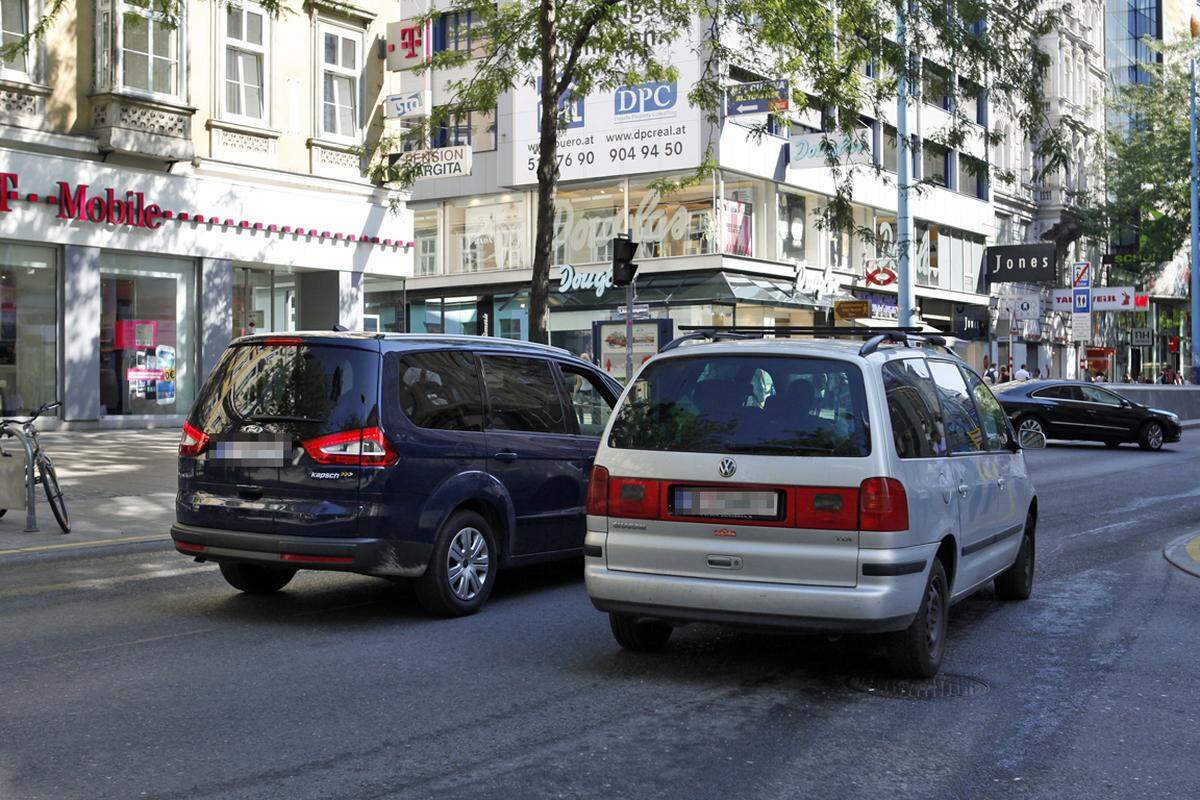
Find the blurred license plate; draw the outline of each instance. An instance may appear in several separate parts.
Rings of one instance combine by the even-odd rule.
[[[230,442],[217,442],[210,457],[215,460],[238,464],[262,466],[283,466],[287,461],[292,449],[290,442],[278,441],[258,441],[252,442],[240,441]]]
[[[676,516],[721,517],[752,519],[777,519],[779,515],[779,493],[775,491],[736,491],[732,490],[679,487],[674,490],[672,508]]]

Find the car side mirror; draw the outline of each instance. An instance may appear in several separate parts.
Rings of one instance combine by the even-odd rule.
[[[1044,433],[1040,431],[1026,430],[1020,430],[1018,434],[1017,444],[1020,449],[1046,449],[1046,438]]]

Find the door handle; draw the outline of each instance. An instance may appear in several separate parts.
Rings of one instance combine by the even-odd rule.
[[[708,555],[706,558],[707,565],[712,568],[736,570],[741,568],[743,563],[741,558],[736,556],[716,555]]]
[[[968,496],[969,488],[966,484],[960,484],[957,488],[959,495],[964,498]]]
[[[501,462],[508,463],[514,462],[518,459],[518,455],[515,452],[498,452],[494,455],[494,459]]]
[[[1002,477],[997,478],[997,483],[1001,491],[1004,491],[1006,488],[1006,480]]]

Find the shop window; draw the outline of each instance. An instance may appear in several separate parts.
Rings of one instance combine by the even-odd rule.
[[[52,248],[0,243],[0,413],[9,416],[29,413],[43,403],[56,401],[56,341],[57,321],[55,256]]]
[[[162,13],[148,0],[114,0],[113,5],[120,17],[113,55],[117,63],[115,73],[119,78],[120,89],[176,98],[183,97],[180,62],[181,44],[184,26],[183,7],[178,18],[172,19]],[[105,23],[109,19],[108,4],[101,0],[101,18]],[[107,35],[107,25],[101,25],[101,36]],[[108,55],[105,50],[100,54],[102,59]]]
[[[829,233],[829,265],[836,269],[846,270],[850,269],[851,246],[850,233],[842,228],[830,228]]]
[[[320,50],[322,54],[321,113],[321,130],[324,135],[344,139],[357,139],[359,135],[359,86],[361,66],[362,36],[360,31],[326,24],[320,25],[319,32]]]
[[[527,216],[527,207],[523,196],[502,195],[498,196],[454,200],[446,205],[448,238],[446,268],[449,273],[475,272],[502,269],[515,269],[527,266],[524,246]]]
[[[288,273],[278,270],[237,267],[234,270],[232,332],[234,338],[257,333],[292,330],[296,329],[295,318],[298,295],[294,277]]]
[[[650,180],[630,181],[628,202],[629,226],[633,232],[633,238],[641,243],[637,255],[638,259],[686,255],[701,255],[718,251],[719,229],[713,207],[713,184],[708,180],[665,196],[649,187]],[[665,176],[670,180],[684,176]]]
[[[805,198],[801,195],[780,190],[777,195],[778,199],[777,234],[777,259],[801,262],[805,261],[806,209]]]
[[[269,59],[269,19],[260,7],[253,5],[230,5],[226,7],[224,34],[225,39],[224,58],[225,114],[232,118],[241,118],[264,124],[269,118],[269,83],[266,78]]]
[[[194,339],[195,283],[194,264],[188,260],[150,257],[135,254],[105,253],[101,256],[100,394],[103,415],[180,415],[188,412],[194,393]]]
[[[724,190],[722,224],[724,239],[724,252],[731,254],[749,256],[755,255],[755,209],[763,195],[761,182],[749,180],[731,180],[727,178],[724,183]]]
[[[414,211],[414,237],[416,244],[416,272],[418,276],[425,276],[437,274],[438,270],[438,212],[437,208]]]
[[[559,191],[557,196],[553,244],[553,259],[555,264],[579,264],[612,261],[612,240],[615,234],[624,230],[624,198],[623,183],[618,181],[595,185],[575,187]],[[639,249],[639,257],[644,251]]]
[[[23,39],[28,33],[29,16],[27,0],[0,0],[0,45],[8,46]],[[28,78],[31,71],[29,52],[20,50],[13,53],[2,61],[2,74],[20,78]]]

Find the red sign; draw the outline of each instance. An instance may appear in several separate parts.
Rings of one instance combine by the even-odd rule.
[[[1149,295],[1145,294],[1137,294],[1134,299],[1134,307],[1141,309],[1149,309]]]
[[[1180,349],[1180,337],[1176,335],[1173,335],[1168,338],[1168,351],[1171,353],[1178,353]]]
[[[897,273],[891,268],[885,265],[880,265],[873,267],[868,267],[865,274],[867,284],[877,286],[888,286],[896,282],[898,278]]]
[[[428,62],[431,54],[431,24],[429,20],[409,19],[391,23],[387,27],[386,64],[388,71],[399,71],[408,70]]]

